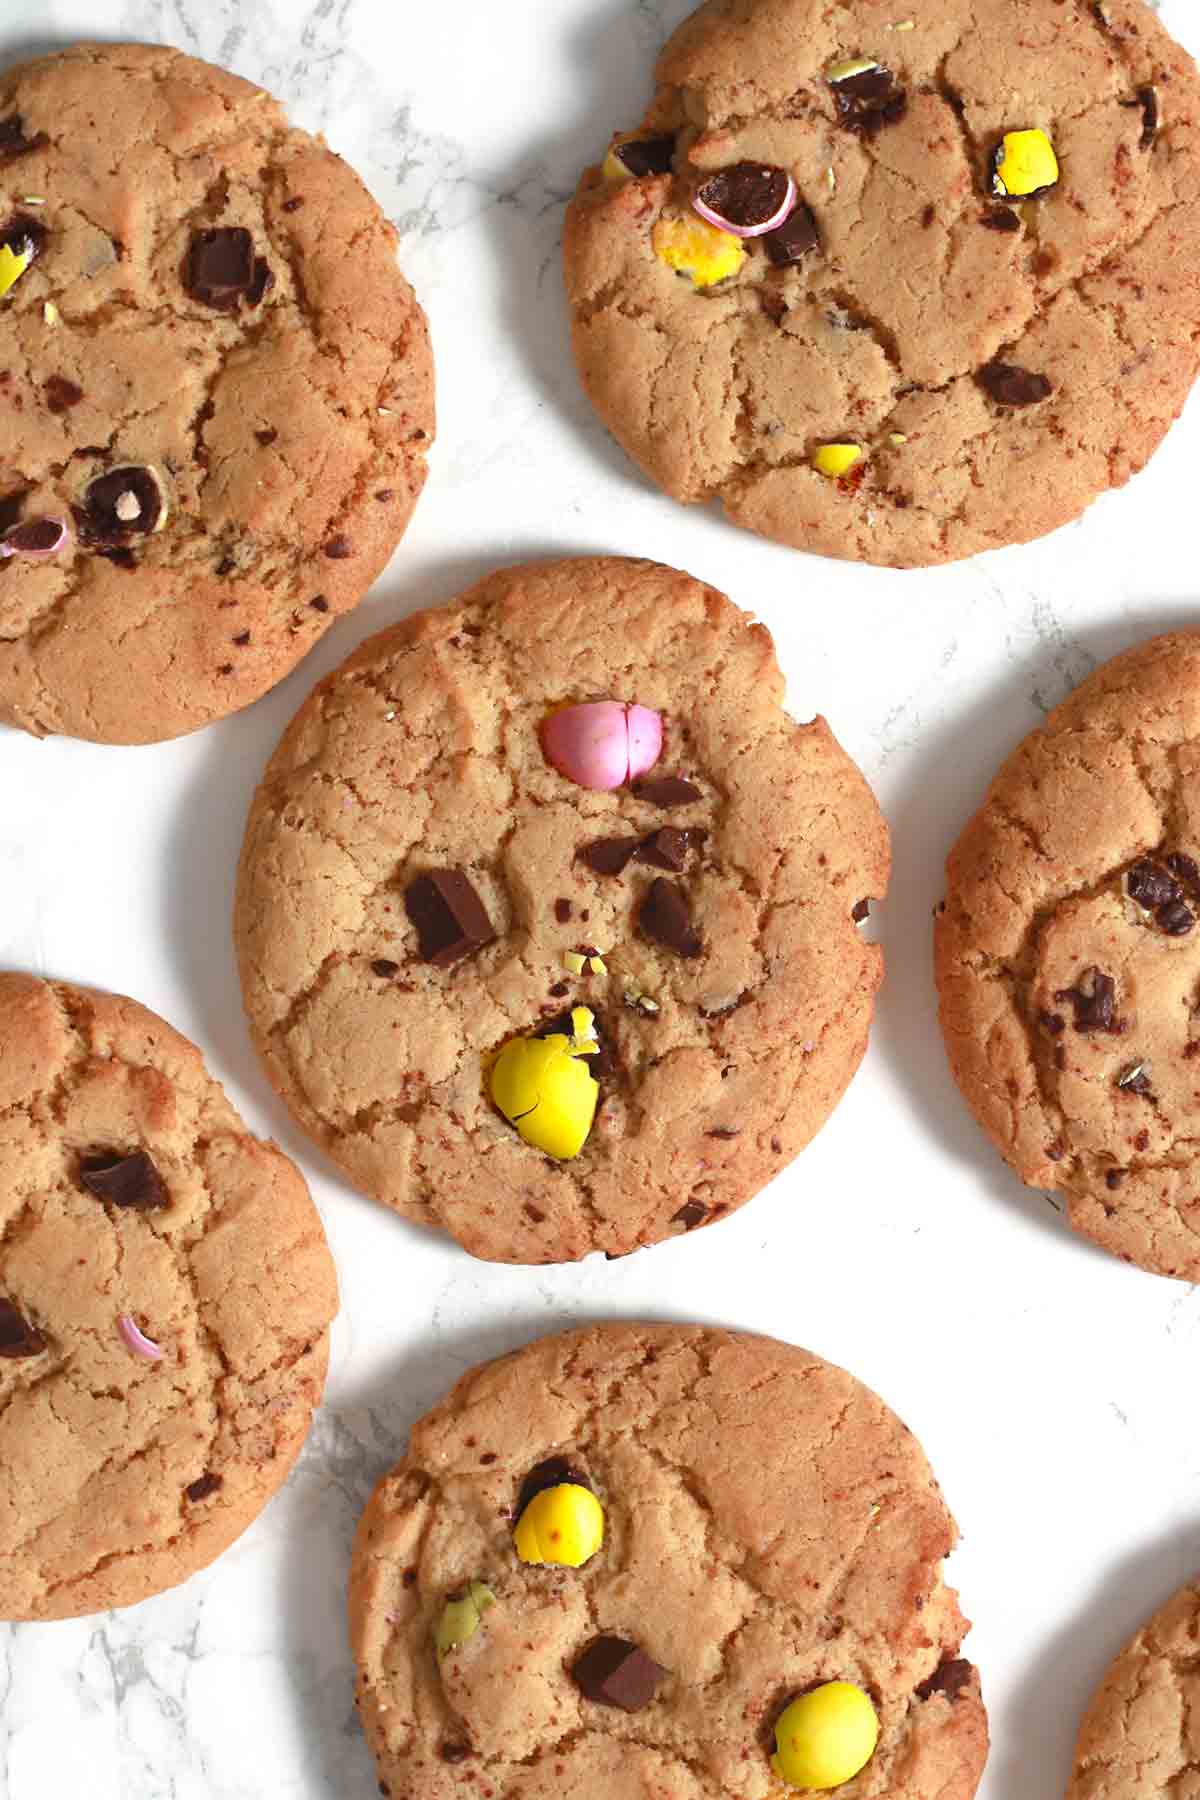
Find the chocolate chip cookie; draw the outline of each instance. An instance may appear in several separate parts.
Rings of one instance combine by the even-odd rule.
[[[1134,1638],[1116,1659],[1091,1703],[1080,1730],[1067,1800],[1182,1800],[1196,1792],[1200,1774],[1200,1752],[1195,1723],[1197,1645],[1200,1640],[1200,1585],[1192,1583],[1175,1596]]]
[[[289,127],[278,103],[256,86],[164,46],[85,45],[12,70],[0,79],[0,414],[0,597],[0,718],[27,730],[122,743],[159,740],[192,730],[250,703],[282,679],[334,620],[360,600],[401,537],[421,487],[433,428],[432,365],[424,317],[395,262],[396,234],[360,181],[321,141]]]
[[[287,1476],[321,1395],[337,1286],[321,1226],[300,1174],[278,1150],[251,1137],[190,1043],[135,1001],[6,973],[0,988],[0,1619],[57,1619],[127,1605],[174,1585],[210,1562],[248,1526]]]
[[[988,1752],[977,1670],[960,1655],[967,1626],[941,1568],[957,1533],[919,1444],[883,1402],[842,1370],[786,1344],[707,1327],[603,1325],[540,1341],[464,1376],[445,1401],[415,1427],[405,1460],[378,1485],[358,1529],[349,1603],[360,1716],[377,1760],[385,1796],[443,1800],[466,1791],[518,1800],[768,1799],[795,1792],[793,1751],[824,1752],[822,1786],[847,1768],[820,1712],[850,1699],[866,1725],[861,1772],[836,1784],[848,1800],[905,1795],[970,1800]],[[779,1729],[799,1698],[818,1714],[805,1735]],[[564,1518],[560,1536],[533,1527]]]
[[[1200,634],[1178,632],[1135,647],[1098,670],[1009,757],[949,858],[947,896],[935,930],[943,1029],[955,1077],[985,1130],[1025,1183],[1062,1194],[1071,1225],[1129,1263],[1194,1282],[1200,1279],[1200,1167],[1195,1154],[1200,1127]]]
[[[936,564],[1038,536],[1077,516],[1097,494],[1140,470],[1181,408],[1200,358],[1200,77],[1142,0],[1021,0],[1020,6],[949,0],[906,12],[866,0],[709,0],[673,35],[658,64],[656,94],[640,127],[618,133],[602,169],[588,169],[568,213],[565,260],[575,351],[586,392],[618,441],[664,491],[685,503],[721,499],[731,520],[771,539],[828,555],[898,566]]]
[[[799,727],[782,712],[783,682],[768,633],[713,590],[674,569],[616,558],[591,558],[504,570],[455,601],[373,638],[313,692],[275,753],[253,804],[240,866],[236,926],[246,1010],[269,1075],[299,1120],[360,1187],[411,1219],[444,1226],[475,1256],[533,1264],[629,1250],[710,1223],[742,1204],[804,1147],[835,1106],[863,1054],[883,959],[859,932],[869,899],[886,891],[888,831],[867,785],[821,719]]]

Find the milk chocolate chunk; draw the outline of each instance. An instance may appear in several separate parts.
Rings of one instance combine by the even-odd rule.
[[[593,1640],[572,1666],[572,1678],[586,1699],[598,1704],[617,1707],[626,1712],[641,1711],[652,1702],[658,1687],[667,1672],[634,1643],[616,1636],[602,1636]]]
[[[417,931],[420,959],[438,967],[448,967],[494,940],[495,934],[482,901],[466,874],[458,868],[432,871],[415,879],[405,891],[405,906],[409,919]]]
[[[680,887],[660,876],[651,885],[639,909],[637,921],[641,932],[682,958],[691,959],[701,956],[703,945],[692,924],[686,899]]]
[[[80,1185],[97,1198],[120,1209],[144,1212],[163,1209],[169,1205],[169,1194],[155,1164],[146,1152],[140,1150],[125,1154],[115,1151],[98,1152],[82,1160],[79,1169]]]
[[[0,1358],[11,1360],[20,1360],[40,1355],[46,1348],[46,1341],[43,1335],[27,1320],[10,1300],[0,1298]]]
[[[187,258],[185,284],[194,299],[217,310],[234,311],[243,299],[250,299],[259,279],[251,232],[243,226],[212,228],[194,233]]]

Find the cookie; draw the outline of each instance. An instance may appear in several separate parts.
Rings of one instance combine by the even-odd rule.
[[[0,439],[0,719],[29,731],[129,744],[165,739],[200,727],[252,702],[282,679],[336,618],[360,600],[401,538],[421,487],[434,426],[432,365],[425,319],[395,261],[396,233],[353,171],[318,140],[289,127],[279,104],[255,85],[162,45],[84,45],[8,71],[0,84]]]
[[[253,802],[241,862],[235,921],[246,1009],[269,1076],[298,1119],[357,1185],[411,1219],[444,1227],[477,1257],[526,1264],[615,1255],[709,1223],[741,1205],[805,1146],[838,1102],[864,1051],[883,958],[859,933],[868,899],[886,891],[888,832],[866,783],[821,719],[799,727],[782,712],[783,684],[769,635],[715,591],[668,567],[609,557],[513,568],[491,576],[446,608],[425,612],[372,639],[315,690],[282,739]]]
[[[866,0],[710,0],[677,30],[658,62],[656,93],[640,128],[619,134],[602,169],[588,169],[569,210],[564,258],[576,356],[585,388],[606,426],[655,483],[684,503],[720,498],[731,520],[770,539],[827,555],[901,567],[945,562],[1050,532],[1142,467],[1180,410],[1200,360],[1200,78],[1142,0],[1022,0],[1018,8],[949,0],[911,12]]]
[[[1081,1726],[1066,1800],[1183,1800],[1196,1792],[1200,1773],[1200,1752],[1194,1715],[1198,1647],[1200,1643],[1200,1584],[1186,1586],[1137,1634],[1116,1659],[1092,1701]]]
[[[1175,633],[1133,648],[1092,674],[1007,760],[949,858],[947,896],[936,925],[936,961],[943,1028],[954,1074],[972,1110],[1009,1163],[1028,1185],[1060,1194],[1073,1227],[1129,1263],[1194,1282],[1200,1279],[1200,1161],[1200,929],[1200,633]]]
[[[821,1783],[854,1800],[898,1796],[966,1800],[976,1791],[988,1748],[977,1670],[959,1654],[967,1626],[941,1568],[957,1532],[918,1442],[878,1398],[842,1370],[786,1344],[712,1328],[620,1323],[545,1339],[468,1374],[414,1430],[405,1460],[379,1484],[358,1527],[349,1602],[360,1717],[392,1800],[445,1800],[465,1791],[519,1800],[693,1800],[714,1796],[782,1800],[800,1785],[773,1771],[774,1754],[791,1765],[794,1733],[776,1729],[800,1698],[819,1713],[806,1750],[818,1752],[830,1708],[851,1709],[868,1729],[847,1762],[824,1760]],[[528,1543],[530,1517],[562,1509],[572,1497],[599,1522],[585,1543]],[[868,1751],[857,1779],[845,1771]]]
[[[278,1150],[251,1137],[190,1043],[133,1000],[5,973],[0,988],[0,1619],[59,1619],[131,1604],[181,1581],[210,1562],[242,1533],[282,1483],[301,1446],[323,1386],[337,1285],[320,1222],[300,1173]]]

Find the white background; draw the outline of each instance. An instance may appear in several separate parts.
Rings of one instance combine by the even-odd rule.
[[[0,1800],[370,1800],[375,1780],[353,1718],[342,1600],[353,1523],[372,1483],[397,1456],[409,1424],[471,1363],[576,1319],[634,1315],[725,1321],[807,1344],[877,1387],[924,1441],[964,1535],[950,1571],[964,1598],[995,1732],[985,1800],[1059,1800],[1083,1699],[1122,1640],[1200,1563],[1196,1291],[1122,1266],[1074,1239],[1043,1196],[1021,1190],[981,1140],[948,1078],[934,1016],[928,931],[945,853],[999,759],[1095,662],[1156,629],[1195,621],[1196,404],[1144,476],[1053,539],[939,572],[896,574],[823,561],[756,542],[708,512],[685,512],[649,490],[588,413],[570,363],[558,265],[562,207],[580,168],[641,111],[654,52],[689,0],[138,0],[42,5],[0,0],[0,48],[10,59],[85,35],[167,40],[263,82],[356,163],[403,232],[403,262],[430,314],[438,363],[440,430],[430,481],[405,544],[373,594],[276,693],[244,715],[172,746],[111,750],[0,732],[0,962],[133,993],[197,1040],[251,1123],[298,1157],[312,1181],[338,1261],[344,1298],[326,1407],[290,1488],[222,1561],[175,1593],[105,1618],[0,1630]],[[487,1267],[355,1195],[296,1134],[255,1064],[240,1013],[229,930],[233,869],[248,799],[270,748],[311,684],[371,631],[507,562],[554,551],[626,551],[675,563],[722,587],[773,629],[797,716],[823,711],[875,786],[896,835],[894,894],[878,921],[890,966],[868,1061],[832,1124],[771,1190],[720,1227],[624,1261],[537,1272]],[[1167,23],[1200,50],[1200,20],[1187,0],[1163,0]]]

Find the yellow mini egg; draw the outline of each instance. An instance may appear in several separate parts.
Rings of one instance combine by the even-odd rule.
[[[523,1140],[558,1160],[571,1160],[581,1152],[592,1127],[600,1091],[584,1059],[597,1052],[592,1015],[587,1009],[578,1009],[572,1020],[573,1038],[557,1034],[544,1038],[514,1038],[504,1045],[493,1066],[490,1078],[491,1096],[499,1111],[514,1125]]]
[[[33,254],[32,248],[28,247],[16,252],[7,244],[1,244],[0,249],[0,296],[7,294],[27,268],[32,260]]]
[[[793,1787],[809,1790],[829,1790],[847,1783],[864,1768],[876,1751],[879,1733],[877,1713],[867,1693],[851,1683],[840,1681],[824,1684],[790,1702],[775,1726],[777,1752],[771,1762],[776,1774]]]
[[[600,1549],[604,1538],[604,1515],[602,1507],[591,1490],[574,1482],[541,1490],[534,1495],[523,1511],[514,1532],[514,1542],[520,1561],[529,1564],[554,1564],[569,1567],[581,1567]]]
[[[812,465],[817,472],[830,479],[839,479],[847,474],[864,459],[865,451],[860,445],[851,443],[832,443],[820,446],[813,454]]]
[[[747,253],[739,239],[698,217],[686,218],[660,218],[653,228],[652,243],[655,254],[672,269],[690,276],[694,286],[699,289],[711,287],[735,274],[745,261]]]
[[[1060,172],[1058,160],[1051,141],[1045,132],[1038,128],[1005,133],[993,159],[993,192],[999,196],[1017,198],[1033,198],[1046,192],[1058,183]]]

